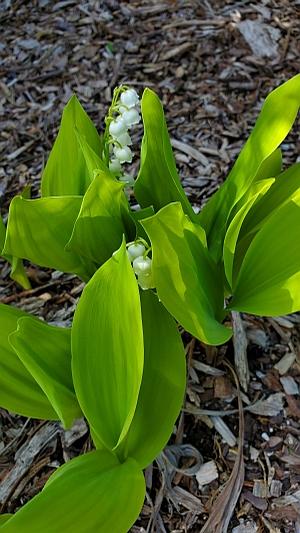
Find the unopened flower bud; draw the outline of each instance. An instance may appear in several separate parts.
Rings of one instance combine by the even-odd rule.
[[[143,244],[139,243],[134,243],[129,246],[128,246],[127,250],[128,256],[131,262],[136,258],[142,256],[145,251],[145,247]]]
[[[134,271],[137,275],[141,275],[149,274],[151,271],[151,266],[152,262],[150,258],[148,257],[139,256],[133,260],[133,267]]]
[[[113,158],[109,163],[109,169],[112,173],[116,174],[120,172],[121,172],[121,166],[120,162],[117,158]]]
[[[127,107],[130,108],[131,108],[137,105],[139,101],[139,97],[137,93],[134,89],[128,89],[122,93],[120,99],[122,104]]]
[[[122,118],[125,123],[127,127],[131,127],[131,126],[139,123],[140,121],[140,116],[138,112],[135,108],[132,108],[127,110],[122,114]]]
[[[133,155],[129,147],[127,146],[121,147],[115,146],[114,148],[114,152],[115,156],[120,162],[121,164],[127,162],[131,164]]]
[[[123,118],[124,117],[118,117],[117,119],[112,121],[109,126],[109,133],[110,133],[112,137],[116,138],[123,134],[127,132],[127,127],[126,123]]]

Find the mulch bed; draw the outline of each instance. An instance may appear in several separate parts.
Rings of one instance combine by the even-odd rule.
[[[56,134],[62,109],[72,92],[76,93],[100,130],[115,84],[128,83],[141,92],[146,85],[153,88],[163,101],[176,159],[184,187],[193,205],[199,208],[222,182],[251,130],[263,100],[270,90],[300,71],[300,2],[284,0],[245,1],[207,0],[200,1],[128,2],[89,0],[85,2],[40,0],[28,2],[4,0],[0,4],[0,203],[2,216],[6,217],[10,200],[28,183],[32,185],[33,196],[38,196],[41,171]],[[236,505],[228,531],[239,533],[300,531],[300,407],[299,396],[300,374],[300,319],[298,315],[266,319],[244,315],[236,318],[248,357],[249,379],[247,390],[241,391],[245,424],[244,444],[245,474],[241,495]],[[228,481],[238,455],[239,432],[242,416],[238,409],[238,390],[227,362],[233,363],[237,351],[232,342],[220,348],[208,348],[185,335],[189,371],[186,403],[170,441],[174,453],[171,460],[167,450],[146,472],[148,494],[142,513],[132,532],[200,532],[224,483]],[[3,512],[14,512],[42,489],[49,476],[60,464],[92,448],[85,421],[80,421],[67,433],[57,424],[28,420],[0,409],[0,504]],[[78,278],[27,264],[33,290],[24,291],[9,279],[9,266],[1,260],[0,289],[1,301],[20,307],[51,322],[69,324],[83,286]],[[299,136],[295,128],[283,145],[284,165],[295,162],[299,153]],[[133,140],[138,143],[140,136],[138,132]],[[136,157],[133,172],[139,167]]]

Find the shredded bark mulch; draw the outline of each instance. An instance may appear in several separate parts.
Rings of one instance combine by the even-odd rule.
[[[62,108],[74,91],[100,130],[102,125],[115,85],[127,82],[141,93],[145,85],[153,88],[163,101],[175,155],[184,187],[195,209],[199,208],[222,182],[251,130],[263,101],[269,91],[300,71],[300,2],[284,0],[242,1],[211,0],[195,1],[132,1],[128,2],[89,0],[85,2],[40,0],[28,2],[4,0],[0,4],[0,213],[6,218],[10,200],[28,183],[32,185],[33,197],[38,196],[40,176],[57,131]],[[208,348],[184,334],[187,349],[188,379],[186,402],[167,449],[146,471],[147,497],[140,517],[132,532],[199,532],[207,522],[207,532],[219,531],[209,516],[218,516],[224,531],[240,533],[300,531],[300,319],[298,315],[268,319],[235,314],[232,318],[236,341],[219,348]],[[37,421],[14,415],[2,409],[0,413],[0,504],[2,512],[14,512],[41,490],[49,476],[60,464],[92,448],[86,423],[80,419],[70,431],[64,431],[59,424]],[[1,260],[0,289],[1,301],[20,307],[53,323],[69,325],[83,286],[78,278],[26,264],[33,288],[25,292],[9,279],[9,266]],[[299,155],[298,124],[283,145],[284,166],[294,163]],[[131,171],[138,170],[138,153]],[[142,131],[133,137],[136,147]],[[228,527],[225,519],[233,514]]]

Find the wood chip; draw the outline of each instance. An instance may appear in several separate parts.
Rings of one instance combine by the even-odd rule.
[[[195,43],[191,42],[187,42],[175,47],[174,47],[170,49],[164,54],[160,58],[165,61],[175,57],[184,53],[195,46]]]
[[[250,377],[249,375],[249,371],[247,355],[247,339],[240,313],[232,311],[233,334],[234,356],[235,366],[240,383],[243,389],[247,392]]]
[[[292,366],[296,359],[296,354],[292,352],[288,352],[281,358],[279,362],[274,365],[274,368],[278,370],[278,371],[281,376],[287,373],[291,366]]]
[[[15,456],[16,461],[14,466],[10,471],[6,478],[2,482],[0,488],[0,503],[4,503],[29,468],[40,451],[52,441],[59,432],[59,428],[58,424],[47,423],[46,425],[42,426],[24,446],[18,450]]]
[[[271,395],[266,399],[259,400],[252,405],[245,408],[252,413],[262,416],[272,417],[278,415],[283,409],[283,393],[276,393]]]
[[[232,533],[258,533],[259,531],[259,529],[255,522],[251,520],[249,522],[248,520],[246,521],[242,520],[239,526],[237,526],[232,529]]]
[[[267,509],[268,505],[267,500],[263,498],[260,498],[254,495],[252,492],[248,491],[243,491],[243,497],[248,501],[257,509],[261,511],[265,511]]]
[[[288,329],[293,329],[294,325],[294,323],[290,320],[285,317],[279,316],[275,317],[273,317],[273,320],[279,324],[279,325]]]
[[[171,141],[172,146],[176,149],[180,150],[194,159],[203,164],[201,165],[207,166],[209,163],[208,159],[198,150],[183,142],[172,138]]]
[[[280,378],[280,381],[283,387],[285,393],[289,395],[298,395],[299,393],[299,387],[295,380],[292,376],[284,376]]]
[[[222,437],[225,442],[231,447],[234,447],[236,444],[236,438],[231,431],[227,425],[224,421],[220,416],[212,416],[211,419],[216,430]]]
[[[192,366],[196,369],[208,375],[215,376],[222,376],[226,373],[223,370],[216,368],[201,362],[194,359],[192,361]]]
[[[285,507],[289,505],[296,504],[300,504],[300,490],[298,490],[293,493],[288,495],[285,495],[281,497],[274,500],[273,499],[272,506],[275,507]]]
[[[254,480],[253,491],[253,495],[260,498],[266,498],[268,495],[268,488],[264,480]]]
[[[214,461],[209,461],[200,466],[200,468],[196,474],[196,479],[200,488],[205,485],[209,484],[210,483],[216,479],[218,479],[218,472],[217,467]]]
[[[282,488],[282,482],[279,480],[272,480],[269,490],[269,493],[270,497],[275,497],[277,498],[281,496]]]
[[[220,495],[219,495],[215,501],[209,517],[202,529],[200,533],[222,533],[228,531],[228,527],[237,502],[243,486],[245,473],[243,450],[244,440],[244,418],[241,398],[239,392],[239,383],[236,375],[229,365],[228,366],[231,370],[235,380],[238,392],[239,420],[239,428],[238,449],[235,463],[229,479]]]
[[[274,27],[269,24],[265,24],[257,20],[252,20],[248,19],[240,22],[237,26],[255,56],[273,59],[277,57],[278,53],[278,46],[277,41],[281,38],[281,33],[279,29]]]

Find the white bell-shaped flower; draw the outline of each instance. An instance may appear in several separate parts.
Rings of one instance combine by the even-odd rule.
[[[116,141],[122,146],[130,146],[132,145],[132,141],[130,136],[127,131],[126,133],[123,133],[116,138]]]
[[[126,110],[127,112],[129,108],[125,106],[121,105],[119,105],[118,108],[118,110],[121,116]]]
[[[122,104],[128,108],[131,108],[136,106],[139,102],[139,97],[137,93],[134,89],[128,89],[122,93],[120,99]]]
[[[140,116],[138,112],[135,108],[132,108],[127,110],[122,113],[122,119],[125,123],[127,127],[130,127],[140,122]]]
[[[149,257],[138,256],[138,257],[134,259],[133,264],[133,269],[136,275],[150,274],[151,271],[152,261]]]
[[[112,173],[116,174],[122,171],[121,166],[119,159],[115,158],[113,158],[109,163],[109,169]]]
[[[153,279],[152,273],[147,273],[149,274],[142,274],[138,275],[138,282],[141,288],[144,290],[150,289],[155,287]]]
[[[145,251],[145,247],[143,244],[139,243],[132,243],[134,244],[129,245],[127,249],[128,256],[131,262],[138,257],[142,256]]]
[[[110,135],[114,138],[117,138],[121,135],[127,132],[128,127],[125,121],[122,116],[119,116],[119,117],[111,122],[109,126],[109,131]]]
[[[114,152],[115,156],[120,162],[121,164],[126,162],[131,163],[133,155],[131,149],[127,146],[121,147],[115,146],[114,148]]]

